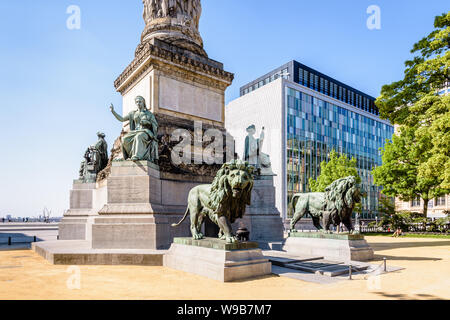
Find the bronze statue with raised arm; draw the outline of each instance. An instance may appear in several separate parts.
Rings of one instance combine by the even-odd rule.
[[[158,124],[154,115],[146,107],[145,99],[139,96],[134,99],[138,109],[123,117],[116,113],[112,104],[110,108],[116,119],[122,122],[129,121],[130,130],[122,139],[122,151],[124,160],[128,160],[137,161],[146,160],[151,162],[157,164],[159,159],[158,152]]]

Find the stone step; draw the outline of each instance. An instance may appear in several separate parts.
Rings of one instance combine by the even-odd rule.
[[[278,251],[282,251],[282,246],[283,248],[284,242],[282,241],[255,241],[259,244],[259,248],[260,248],[263,250]]]
[[[318,260],[323,259],[323,257],[317,256],[302,256],[302,257],[290,255],[282,251],[273,250],[271,251],[263,251],[263,255],[271,261],[273,265],[283,267],[288,264],[293,263],[300,262],[304,262]]]
[[[153,266],[163,266],[163,256],[168,251],[164,250],[130,249],[92,249],[88,241],[69,240],[67,241],[51,241],[32,243],[32,250],[53,264],[58,265],[130,265]]]
[[[322,259],[324,260],[320,260],[301,262],[296,262],[285,264],[284,267],[287,268],[313,273],[317,275],[322,275],[330,277],[333,277],[346,274],[349,274],[350,265],[343,262],[338,262],[326,260]],[[355,265],[351,264],[353,272],[360,272],[368,269],[368,266]]]

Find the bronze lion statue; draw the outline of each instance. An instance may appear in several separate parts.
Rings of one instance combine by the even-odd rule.
[[[201,185],[194,188],[189,192],[188,199],[188,206],[185,214],[182,220],[178,223],[171,226],[176,228],[186,219],[189,213],[191,223],[190,230],[194,239],[203,239],[204,235],[201,232],[201,227],[205,217],[206,216],[220,228],[219,238],[225,240],[229,243],[233,243],[238,241],[232,231],[231,224],[235,222],[237,218],[241,218],[245,215],[246,206],[251,204],[251,194],[254,183],[254,176],[255,168],[247,163],[240,160],[234,160],[223,165],[217,174],[211,185]]]
[[[319,230],[323,230],[321,223],[321,219],[326,232],[330,232],[330,224],[337,226],[342,222],[350,233],[354,231],[352,220],[352,213],[356,204],[360,202],[363,195],[358,187],[354,176],[338,179],[326,188],[325,192],[298,194],[294,195],[289,208],[295,212],[290,224],[290,229],[295,232],[295,225],[306,215],[311,215],[314,226]]]

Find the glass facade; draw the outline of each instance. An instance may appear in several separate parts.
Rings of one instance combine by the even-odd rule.
[[[304,66],[298,69],[298,83],[309,88],[334,98],[370,113],[377,115],[379,115],[379,112],[375,105],[374,100],[369,98],[365,95],[354,91],[343,85],[336,83],[337,81],[330,80],[324,76],[315,74],[316,73],[312,69],[306,70]]]
[[[309,178],[316,179],[320,173],[320,162],[329,160],[329,154],[333,149],[357,160],[357,167],[362,180],[361,187],[367,194],[362,203],[363,207],[362,217],[367,219],[374,218],[377,213],[378,204],[381,188],[373,184],[373,178],[370,173],[373,167],[381,164],[381,155],[379,149],[384,147],[386,139],[391,139],[395,129],[391,126],[347,109],[322,100],[294,89],[286,87],[287,131],[287,178],[288,204],[294,193],[309,192]],[[330,95],[341,97],[344,99],[351,98],[353,92],[344,91],[335,85],[329,85]],[[313,78],[313,85],[319,91],[328,91],[328,80]],[[305,72],[303,79],[312,77]],[[359,102],[364,104],[363,98]]]

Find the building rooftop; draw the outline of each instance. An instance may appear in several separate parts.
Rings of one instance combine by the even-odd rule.
[[[293,60],[248,83],[240,88],[240,96],[247,94],[281,77],[322,93],[363,110],[379,116],[379,111],[375,104],[375,98],[365,93],[343,83],[297,61]]]

